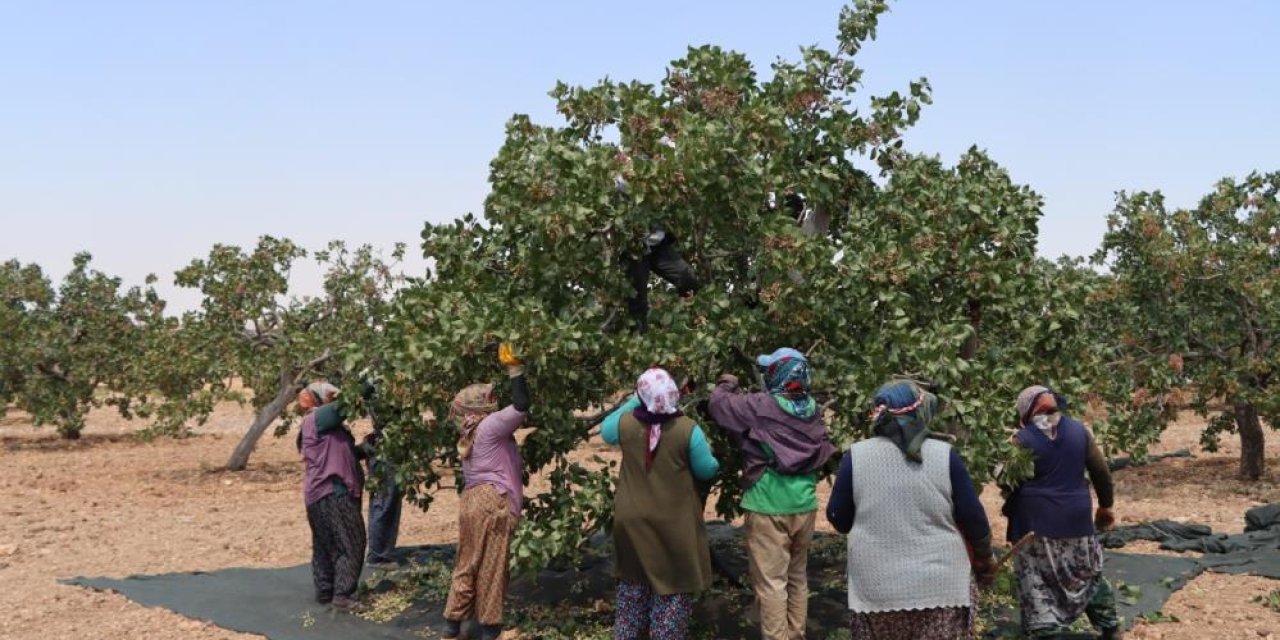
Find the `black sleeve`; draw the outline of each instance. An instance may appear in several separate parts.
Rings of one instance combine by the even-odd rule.
[[[972,544],[991,537],[991,528],[984,508],[979,498],[966,466],[956,450],[952,448],[950,456],[950,479],[952,488],[953,516],[964,538]]]
[[[511,379],[511,390],[512,404],[519,412],[526,413],[531,409],[531,399],[525,375],[522,374]]]
[[[1112,508],[1114,504],[1114,485],[1106,458],[1090,432],[1089,436],[1086,463],[1087,472],[1098,498],[1098,505],[1103,508]]]

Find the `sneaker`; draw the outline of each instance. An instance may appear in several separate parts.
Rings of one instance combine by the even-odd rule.
[[[346,596],[339,595],[334,597],[330,604],[334,609],[352,613],[358,613],[364,611],[364,606],[356,599]]]

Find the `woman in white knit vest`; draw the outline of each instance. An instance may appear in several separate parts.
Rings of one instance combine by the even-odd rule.
[[[938,398],[913,381],[900,380],[883,385],[875,394],[872,418],[873,437],[853,445],[844,456],[827,509],[828,521],[848,537],[848,587],[853,639],[891,640],[925,638],[936,640],[967,640],[973,637],[974,585],[970,572],[972,567],[981,585],[991,581],[994,569],[989,523],[961,457],[946,443],[929,437],[929,426],[938,408]]]

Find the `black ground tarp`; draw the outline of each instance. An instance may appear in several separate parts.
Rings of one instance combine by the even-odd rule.
[[[406,640],[433,636],[430,631],[441,627],[439,597],[421,597],[389,622],[379,624],[329,610],[312,602],[309,565],[278,569],[229,569],[214,572],[137,576],[122,579],[78,578],[66,582],[94,589],[116,591],[144,605],[161,607],[229,629],[264,635],[273,640],[341,640],[357,638]],[[1224,537],[1232,544],[1252,544],[1251,550],[1191,557],[1177,557],[1107,552],[1106,573],[1114,583],[1126,585],[1120,594],[1119,611],[1129,625],[1140,615],[1158,612],[1170,595],[1204,570],[1280,577],[1280,549],[1270,542],[1280,526],[1265,531]],[[542,621],[540,625],[607,624],[610,613],[597,605],[612,599],[613,585],[607,538],[598,535],[594,550],[577,567],[564,571],[545,570],[538,575],[514,580],[510,588],[509,609],[523,623]],[[826,639],[847,625],[844,536],[817,535],[810,560],[811,600],[809,638]],[[700,601],[695,620],[701,638],[757,638],[749,590],[721,580]],[[720,523],[709,526],[711,542],[729,573],[745,573],[746,563],[738,530]],[[400,549],[400,560],[406,565],[451,567],[453,547],[443,545]],[[987,611],[988,638],[1017,638],[1016,611]],[[395,587],[397,573],[374,575],[367,583],[374,594]],[[1151,535],[1168,535],[1153,523]],[[447,581],[447,573],[435,577]]]
[[[1232,535],[1214,534],[1208,525],[1186,524],[1165,520],[1119,528],[1101,535],[1101,540],[1106,548],[1119,548],[1134,540],[1149,540],[1159,542],[1162,549],[1176,551],[1191,551],[1203,553],[1196,561],[1203,569],[1238,575],[1245,574],[1280,579],[1280,503],[1257,507],[1245,513],[1245,533]]]
[[[122,579],[96,578],[76,578],[65,582],[98,590],[117,592],[143,605],[164,608],[188,617],[208,621],[226,629],[263,635],[273,640],[333,640],[363,638],[382,640],[420,640],[415,628],[389,624],[375,624],[344,613],[339,613],[313,602],[310,565],[302,565],[280,569],[229,569],[206,573],[180,573],[150,576],[133,576]]]

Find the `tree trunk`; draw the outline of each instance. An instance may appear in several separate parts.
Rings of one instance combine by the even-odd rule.
[[[1235,418],[1242,448],[1241,454],[1240,477],[1246,480],[1257,480],[1261,478],[1265,468],[1265,451],[1264,446],[1265,438],[1257,410],[1252,404],[1244,403],[1238,403],[1234,405]]]
[[[283,412],[296,393],[303,388],[305,379],[319,366],[332,357],[331,350],[327,349],[316,358],[294,370],[285,369],[280,375],[280,387],[276,397],[267,405],[261,409],[247,432],[233,452],[226,466],[228,471],[240,471],[245,469],[249,458],[262,434]]]
[[[226,465],[226,469],[230,471],[241,471],[246,468],[249,458],[255,448],[258,441],[266,430],[283,412],[298,390],[299,386],[293,377],[287,372],[282,375],[280,388],[275,398],[259,411],[248,431],[237,445]]]

